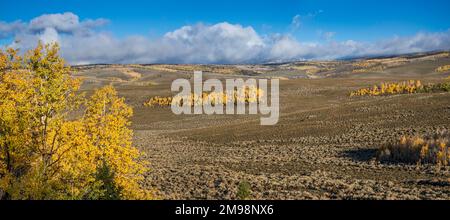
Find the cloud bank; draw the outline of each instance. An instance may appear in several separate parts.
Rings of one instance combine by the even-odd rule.
[[[12,44],[4,45],[26,50],[35,46],[40,39],[45,43],[56,42],[60,43],[62,56],[71,64],[114,63],[215,63],[219,64],[236,63],[253,63],[276,62],[299,60],[320,60],[364,56],[387,55],[450,49],[450,31],[434,33],[418,33],[414,36],[402,37],[395,37],[370,43],[351,40],[343,41],[336,41],[332,38],[335,33],[329,34],[325,42],[301,42],[288,34],[275,33],[268,36],[258,34],[253,28],[225,22],[211,25],[200,24],[184,26],[155,39],[139,35],[126,37],[122,39],[102,30],[103,26],[110,22],[105,18],[80,20],[78,16],[69,12],[59,14],[45,14],[26,22],[21,21],[7,22],[0,21],[0,39],[7,39],[14,38]]]

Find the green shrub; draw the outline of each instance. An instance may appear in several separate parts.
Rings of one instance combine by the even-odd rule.
[[[249,198],[251,194],[251,186],[249,182],[247,181],[243,181],[241,182],[240,182],[238,187],[237,198],[241,200],[245,200]]]

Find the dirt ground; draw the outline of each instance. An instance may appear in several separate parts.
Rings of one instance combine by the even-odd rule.
[[[134,145],[146,153],[145,159],[150,161],[151,170],[143,183],[146,187],[157,189],[162,199],[236,199],[239,183],[249,182],[251,190],[250,199],[450,199],[450,169],[426,165],[413,165],[380,163],[375,160],[376,150],[384,143],[398,139],[401,135],[426,134],[443,128],[450,129],[450,93],[430,93],[376,97],[348,97],[350,91],[387,81],[392,82],[420,78],[424,83],[441,81],[445,77],[432,71],[442,63],[425,61],[421,66],[426,66],[418,71],[415,62],[410,69],[404,66],[396,67],[379,73],[308,79],[289,77],[280,81],[280,120],[276,126],[260,126],[259,115],[219,115],[209,116],[205,115],[179,116],[173,114],[168,107],[143,107],[143,102],[156,95],[170,95],[170,85],[173,79],[191,77],[190,73],[164,73],[147,70],[134,70],[142,75],[137,78],[105,78],[105,73],[92,70],[80,73],[86,78],[82,88],[89,93],[93,89],[112,82],[119,92],[134,109],[132,124],[134,132]],[[247,76],[222,75],[205,73],[207,77],[223,78]],[[269,77],[263,74],[256,77]],[[409,70],[412,74],[403,74]]]

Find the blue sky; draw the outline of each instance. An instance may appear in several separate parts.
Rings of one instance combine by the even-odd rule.
[[[442,42],[433,46],[410,47],[411,51],[434,49],[446,49],[450,24],[450,0],[421,0],[399,1],[375,0],[365,1],[348,0],[338,1],[312,0],[271,0],[249,1],[240,0],[216,1],[197,0],[185,1],[139,1],[129,0],[125,1],[71,0],[24,0],[10,1],[0,0],[0,30],[4,32],[0,37],[0,44],[9,45],[16,38],[31,40],[30,31],[11,31],[12,23],[19,20],[26,26],[34,19],[45,14],[60,14],[69,12],[76,16],[80,24],[87,20],[104,19],[109,21],[89,33],[106,34],[115,41],[124,44],[131,37],[144,37],[148,43],[159,41],[167,34],[186,26],[195,27],[200,24],[206,26],[197,30],[198,32],[209,31],[215,32],[208,28],[224,22],[231,25],[240,25],[243,29],[250,27],[263,42],[256,48],[251,48],[256,55],[250,59],[236,60],[228,59],[229,56],[213,54],[206,60],[192,58],[190,62],[247,62],[264,61],[272,59],[308,59],[335,58],[331,52],[313,55],[308,47],[323,50],[332,42],[341,46],[349,45],[353,47],[357,45],[374,47],[381,42],[389,42],[384,45],[400,42],[399,38],[413,40],[419,34],[425,34],[428,41],[434,41],[437,36]],[[288,51],[293,56],[283,57],[266,55],[285,45],[278,42],[294,44],[298,52]],[[67,33],[62,33],[56,27],[56,38],[63,44],[70,42]],[[365,51],[366,54],[409,51],[402,47],[401,49],[377,51]],[[173,53],[158,61],[171,62],[178,59]],[[228,31],[230,27],[220,25],[219,30]],[[237,33],[232,40],[239,40],[241,35]],[[362,51],[356,50],[355,54],[365,55]],[[253,34],[243,30],[253,40]],[[110,61],[125,62],[125,58]],[[49,31],[44,28],[40,32]],[[201,36],[196,31],[195,36]],[[147,59],[150,62],[157,59]],[[72,52],[67,55],[74,56]],[[188,45],[192,48],[196,45]]]

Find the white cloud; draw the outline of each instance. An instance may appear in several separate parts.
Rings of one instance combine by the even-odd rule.
[[[268,54],[269,59],[267,60],[278,61],[290,60],[301,57],[301,55],[306,53],[305,48],[305,47],[301,45],[298,41],[289,36],[276,36],[270,49],[269,56]]]
[[[53,28],[49,27],[48,27],[44,29],[44,30],[40,35],[39,33],[39,38],[42,42],[46,44],[54,42],[56,42],[60,43],[59,36],[57,30]]]
[[[301,16],[298,14],[296,15],[292,18],[291,25],[293,29],[299,29],[301,25]]]
[[[250,27],[243,27],[239,25],[233,25],[226,22],[208,26],[200,24],[193,26],[185,26],[172,32],[167,33],[162,39],[163,45],[172,49],[176,49],[169,55],[178,60],[179,55],[177,51],[182,51],[185,62],[196,62],[194,63],[204,62],[208,63],[213,62],[225,63],[246,62],[253,61],[265,46],[263,39]]]
[[[367,51],[376,54],[394,54],[407,53],[428,51],[432,51],[446,49],[446,50],[450,49],[450,29],[446,32],[430,33],[426,33],[422,32],[410,37],[395,37],[391,39],[378,42],[375,48],[373,44],[372,47]]]
[[[9,23],[5,23],[7,22],[0,21],[0,39],[9,37],[13,35],[21,30],[23,30],[26,25],[26,24],[20,21],[16,21]]]
[[[100,27],[107,23],[107,19],[89,19],[80,21],[77,15],[68,12],[61,14],[50,14],[37,17],[28,22],[17,21],[9,23],[0,21],[0,38],[14,37],[14,42],[9,45],[24,50],[34,47],[39,39],[47,43],[57,41],[61,46],[61,54],[72,64],[103,63],[253,63],[310,59],[334,59],[338,58],[374,55],[382,55],[450,49],[450,31],[435,33],[419,33],[413,36],[405,37],[395,37],[374,43],[360,42],[351,40],[343,41],[333,41],[334,32],[323,33],[324,42],[300,42],[292,36],[287,34],[273,34],[269,36],[263,36],[259,34],[250,26],[246,27],[236,24],[231,24],[226,22],[210,25],[201,24],[185,26],[170,32],[156,39],[138,35],[120,39],[109,33],[103,32]]]
[[[61,32],[73,32],[73,30],[78,29],[80,25],[78,16],[72,13],[68,12],[61,14],[45,14],[35,18],[30,21],[29,26],[30,30],[35,31],[39,31],[43,30],[47,28],[53,28],[58,31]]]
[[[85,33],[90,31],[91,29],[102,26],[108,23],[108,20],[102,18],[94,20],[90,19],[80,22],[78,16],[70,12],[59,14],[45,14],[40,16],[33,19],[29,22],[29,31],[40,32],[49,28],[53,28],[58,32],[75,34],[73,33]]]

